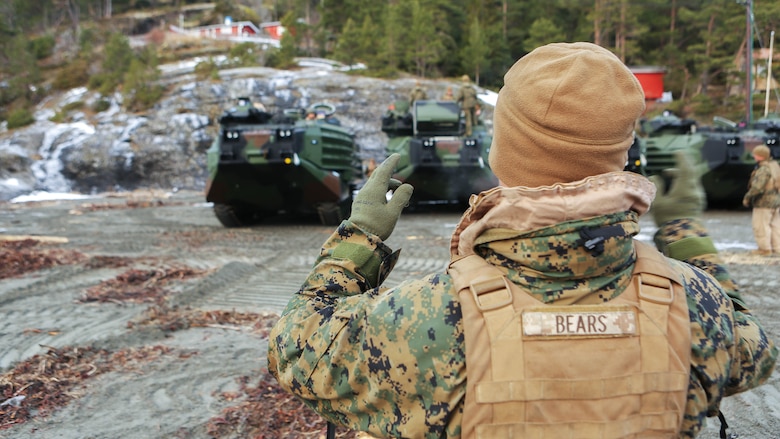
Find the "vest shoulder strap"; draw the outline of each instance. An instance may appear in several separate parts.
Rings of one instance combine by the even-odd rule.
[[[503,287],[507,283],[503,280],[496,280],[496,278],[505,278],[503,272],[498,268],[488,263],[477,255],[474,254],[454,259],[449,263],[448,272],[452,278],[457,291],[469,288],[480,290]],[[637,258],[633,274],[636,275],[642,273],[653,275],[672,280],[677,284],[681,284],[680,276],[670,265],[664,256],[649,244],[634,240]]]

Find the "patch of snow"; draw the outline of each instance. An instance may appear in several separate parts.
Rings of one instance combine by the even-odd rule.
[[[120,113],[121,109],[120,105],[120,101],[119,101],[113,97],[109,101],[109,108],[102,112],[98,114],[98,119],[102,122],[107,122],[115,120],[115,115]]]
[[[483,90],[478,96],[479,100],[485,103],[495,107],[497,100],[498,93],[488,90]]]
[[[96,197],[92,196],[63,192],[63,193],[40,191],[35,191],[29,194],[16,197],[10,200],[11,203],[20,203],[40,201],[65,200],[72,200],[94,198]]]
[[[200,129],[206,127],[208,124],[208,117],[204,115],[200,115],[192,113],[183,113],[174,115],[171,119],[171,123],[175,125],[182,126],[186,126],[194,130]]]
[[[84,96],[89,90],[85,87],[78,87],[72,89],[65,93],[62,100],[60,101],[61,107],[71,103],[83,100]]]
[[[42,144],[38,152],[42,159],[32,165],[33,174],[40,185],[44,190],[58,192],[69,192],[70,186],[61,172],[64,165],[60,159],[62,152],[69,147],[80,144],[88,137],[95,133],[94,127],[84,122],[66,124],[56,124],[46,131]]]
[[[734,241],[729,241],[721,242],[715,241],[714,244],[719,251],[740,249],[751,250],[758,248],[754,243],[750,243]]]
[[[41,121],[47,121],[54,117],[56,113],[54,110],[48,108],[45,108],[38,110],[34,113],[34,117],[36,121],[40,122]]]
[[[0,182],[0,186],[12,187],[16,187],[20,186],[20,181],[16,178],[10,178]]]

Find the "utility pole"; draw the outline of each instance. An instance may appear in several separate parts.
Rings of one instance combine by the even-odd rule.
[[[770,38],[769,55],[767,65],[767,77],[765,93],[765,104],[764,117],[768,117],[769,102],[769,98],[771,85],[772,73],[772,69],[773,51],[775,30],[770,32]]]
[[[737,4],[743,4],[746,8],[746,125],[749,129],[752,125],[752,55],[753,49],[752,16],[752,0],[737,0]]]

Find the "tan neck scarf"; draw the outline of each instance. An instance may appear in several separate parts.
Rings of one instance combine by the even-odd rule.
[[[451,257],[473,254],[474,245],[482,234],[492,229],[505,229],[522,232],[529,231],[567,221],[632,210],[641,215],[647,212],[655,195],[655,186],[646,178],[636,173],[620,171],[592,176],[579,181],[532,188],[522,187],[497,187],[472,197],[469,208],[462,217],[451,238]]]

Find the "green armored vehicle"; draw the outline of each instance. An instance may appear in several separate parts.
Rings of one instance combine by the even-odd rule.
[[[417,206],[436,204],[467,204],[470,196],[496,186],[498,181],[488,166],[488,153],[492,138],[481,121],[473,128],[471,137],[464,137],[465,125],[458,103],[451,101],[417,100],[410,106],[408,101],[398,101],[382,116],[382,131],[388,135],[389,139],[386,149],[387,154],[399,153],[401,157],[394,177],[415,187],[410,204]]]
[[[702,177],[702,183],[707,196],[708,205],[715,207],[739,207],[746,190],[750,175],[755,166],[755,162],[751,154],[753,147],[766,142],[773,150],[773,154],[778,154],[778,131],[768,126],[758,131],[747,132],[735,123],[716,117],[714,127],[698,127],[695,121],[688,119],[681,119],[668,111],[641,124],[647,136],[644,140],[647,160],[646,175],[659,174],[663,169],[675,167],[673,153],[678,150],[689,150],[696,159],[707,163],[709,169]]]
[[[774,158],[780,156],[780,120],[775,114],[773,116],[759,119],[749,126],[718,117],[713,118],[714,127],[703,130],[704,133],[727,144],[724,163],[718,168],[713,168],[713,159],[717,160],[725,154],[722,150],[710,151],[705,151],[705,158],[709,163],[711,171],[701,179],[708,193],[708,198],[712,197],[726,205],[740,207],[742,199],[747,189],[751,174],[756,165],[752,155],[753,148],[764,143],[769,147]]]
[[[296,216],[318,215],[322,224],[335,225],[348,215],[354,190],[363,178],[354,135],[340,124],[334,116],[335,108],[327,104],[316,104],[308,112],[317,115],[317,119],[305,120],[303,110],[289,109],[277,114],[271,114],[256,106],[247,98],[240,98],[237,103],[219,118],[219,134],[207,152],[208,179],[205,192],[207,201],[212,203],[215,216],[225,227],[237,227],[255,224],[267,218],[281,214]]]
[[[641,122],[642,130],[646,136],[643,140],[647,164],[645,169],[646,175],[654,175],[659,174],[665,169],[675,167],[674,152],[678,150],[689,150],[695,152],[696,159],[701,159],[700,148],[708,138],[702,134],[697,132],[697,126],[695,121],[688,119],[682,119],[667,110],[663,114]]]

